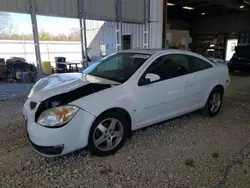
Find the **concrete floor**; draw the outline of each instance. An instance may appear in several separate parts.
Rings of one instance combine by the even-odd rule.
[[[0,100],[9,100],[21,98],[26,98],[29,93],[33,85],[33,83],[0,83]]]
[[[250,73],[238,72],[236,72],[236,73],[230,76],[231,80],[231,82],[229,87],[225,93],[225,96],[228,97],[236,99],[249,99],[250,101]]]

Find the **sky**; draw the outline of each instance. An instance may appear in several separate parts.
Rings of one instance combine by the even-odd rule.
[[[79,20],[77,19],[65,18],[55,17],[39,16],[38,14],[37,18],[38,30],[43,30],[52,34],[55,35],[62,33],[67,35],[70,31],[71,28],[79,28]],[[30,16],[28,14],[10,13],[11,18],[13,22],[15,32],[21,34],[27,34],[32,33],[31,20]]]

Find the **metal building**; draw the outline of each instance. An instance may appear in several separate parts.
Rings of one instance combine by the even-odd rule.
[[[87,30],[87,39],[90,39],[87,41],[88,45],[88,51],[89,55],[94,62],[99,60],[101,57],[103,52],[103,55],[108,55],[113,52],[115,51],[116,35],[116,23],[114,22],[105,22],[99,27],[101,28],[95,28],[94,24],[90,24],[90,20],[89,20],[88,19]],[[129,37],[129,43],[127,47],[128,48],[143,48],[143,25],[141,24],[123,23],[122,26],[123,30],[122,31],[122,36],[125,37]],[[102,47],[104,47],[104,51],[102,51]],[[126,49],[126,46],[123,46],[124,49]],[[107,50],[106,47],[110,47]],[[91,20],[92,22],[96,22],[94,21]]]
[[[162,41],[163,21],[162,16],[164,12],[163,9],[163,0],[0,0],[0,11],[14,12],[21,13],[26,13],[31,15],[32,26],[34,38],[34,42],[37,62],[41,62],[40,48],[38,34],[36,15],[55,16],[73,18],[78,18],[81,31],[81,43],[82,59],[88,55],[86,31],[86,19],[95,20],[112,21],[116,21],[116,50],[122,49],[123,41],[123,23],[135,23],[143,25],[142,34],[143,42],[142,44],[144,48],[157,47],[162,47]]]

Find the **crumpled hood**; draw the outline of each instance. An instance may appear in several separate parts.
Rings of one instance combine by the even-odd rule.
[[[88,84],[91,83],[106,84],[115,85],[119,84],[119,83],[109,80],[80,73],[65,73],[63,74],[54,74],[41,79],[34,85],[28,97],[33,99],[34,100],[38,101],[42,101],[52,96],[59,94],[68,92],[80,87]]]

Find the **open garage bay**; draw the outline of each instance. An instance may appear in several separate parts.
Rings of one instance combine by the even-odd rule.
[[[120,151],[113,156],[101,158],[91,156],[83,152],[72,154],[66,156],[53,159],[46,159],[36,154],[31,148],[28,142],[25,131],[25,125],[21,113],[22,105],[24,99],[9,100],[1,101],[0,116],[0,187],[114,187],[118,188],[125,187],[217,187],[221,183],[225,183],[225,187],[232,187],[249,188],[250,182],[250,145],[242,151],[243,156],[240,156],[240,150],[250,142],[250,76],[233,76],[231,85],[226,95],[221,112],[216,117],[212,118],[205,117],[197,112],[154,126],[136,132]],[[240,159],[244,156],[244,160],[240,160],[232,168],[228,168],[228,176],[221,182],[226,172],[227,167],[236,159]]]

